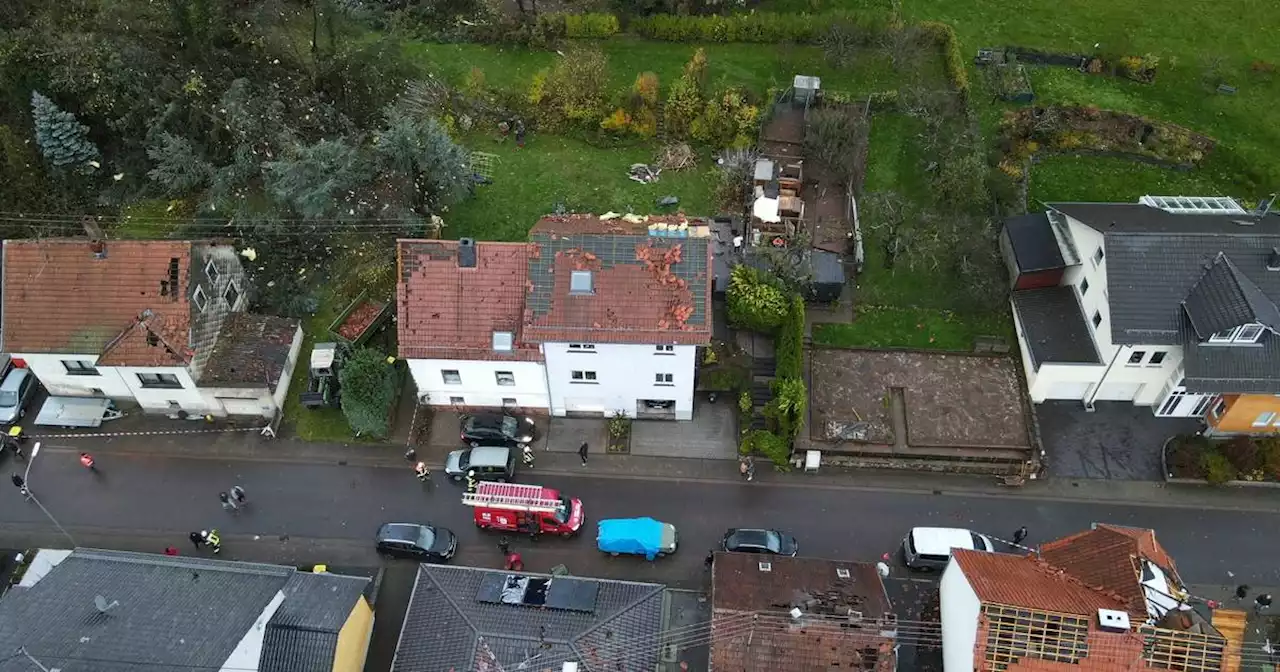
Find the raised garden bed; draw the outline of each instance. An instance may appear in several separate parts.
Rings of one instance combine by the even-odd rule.
[[[1029,77],[1024,66],[1020,63],[1012,62],[994,65],[988,69],[991,85],[997,96],[1003,100],[1021,104],[1030,104],[1035,97]]]
[[[368,296],[368,291],[363,292],[344,309],[329,327],[329,331],[333,337],[352,347],[363,345],[377,330],[387,322],[391,314],[390,303],[376,300]]]
[[[1166,482],[1174,483],[1251,486],[1280,488],[1280,438],[1240,436],[1217,440],[1198,435],[1178,435],[1167,440],[1163,446],[1162,457]]]

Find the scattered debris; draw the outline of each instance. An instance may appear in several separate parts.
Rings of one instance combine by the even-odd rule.
[[[696,167],[697,163],[697,155],[688,143],[673,143],[665,146],[660,150],[656,159],[656,165],[665,170],[679,171]]]
[[[630,165],[629,172],[629,179],[643,184],[647,184],[657,182],[662,169],[653,167],[646,164],[638,163]]]
[[[679,198],[673,195],[669,195],[658,199],[657,204],[658,207],[673,207],[679,203]]]

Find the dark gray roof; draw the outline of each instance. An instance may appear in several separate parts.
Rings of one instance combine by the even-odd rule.
[[[437,672],[444,670],[518,669],[522,662],[529,661],[534,669],[559,670],[565,661],[577,661],[586,669],[614,669],[613,662],[623,662],[626,669],[653,669],[658,661],[658,647],[636,647],[636,641],[657,641],[656,635],[662,630],[664,590],[662,585],[573,577],[573,581],[590,581],[598,586],[594,613],[481,602],[476,599],[487,576],[506,576],[511,572],[421,564],[391,672]]]
[[[1273,213],[1259,220],[1252,214],[1176,214],[1156,207],[1135,203],[1046,203],[1045,205],[1103,233],[1137,232],[1142,233],[1202,233],[1225,234],[1236,229],[1246,233],[1251,229],[1266,227],[1272,230],[1280,226],[1280,215]]]
[[[1280,310],[1254,283],[1241,273],[1226,255],[1220,253],[1192,288],[1183,304],[1186,313],[1199,339],[1207,339],[1213,334],[1231,330],[1244,324],[1262,324],[1274,329],[1280,328]]]
[[[85,549],[79,548],[28,589],[11,591],[0,602],[0,650],[11,652],[22,646],[47,667],[58,667],[64,672],[136,672],[144,663],[152,669],[219,669],[295,570],[288,567]],[[0,666],[2,672],[37,672],[26,658],[5,655]],[[101,615],[94,604],[97,594],[119,604]]]
[[[1184,321],[1183,331],[1184,363],[1185,376],[1183,383],[1188,392],[1227,394],[1280,394],[1280,338],[1272,333],[1264,334],[1261,340],[1256,344],[1226,346],[1201,344],[1188,319]]]
[[[199,376],[198,385],[204,387],[220,387],[275,388],[283,374],[293,342],[301,323],[296,319],[239,312],[230,314],[224,321],[207,364]]]
[[[1028,272],[1064,268],[1066,264],[1047,213],[1041,212],[1009,218],[1005,222],[1005,228],[1019,271]]]
[[[1075,290],[1072,286],[1053,287],[1012,292],[1012,301],[1029,347],[1031,360],[1037,371],[1044,363],[1079,363],[1096,364],[1101,362],[1093,337],[1091,325],[1084,314]]]
[[[259,672],[309,672],[315,670],[331,670],[339,633],[357,601],[371,581],[367,578],[327,574],[316,574],[299,572],[292,576],[282,589],[285,599],[268,623],[261,658]]]

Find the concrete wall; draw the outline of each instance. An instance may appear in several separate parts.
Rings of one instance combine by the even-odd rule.
[[[281,378],[278,382],[272,396],[276,407],[279,412],[283,412],[291,381],[297,367],[304,338],[304,333],[300,324],[295,334]]]
[[[972,672],[975,668],[974,659],[981,606],[980,601],[958,565],[952,560],[944,572],[940,584],[940,607],[944,672]]]
[[[568,343],[545,343],[542,348],[545,358],[552,414],[558,416],[574,413],[610,415],[620,412],[632,417],[636,416],[638,400],[675,400],[675,420],[692,419],[696,346],[672,345],[670,353],[651,344],[578,344],[593,345],[593,349],[575,349]],[[595,380],[574,380],[573,371],[595,372]],[[657,374],[671,374],[671,383],[657,382]]]
[[[545,367],[536,362],[424,359],[409,359],[408,365],[418,392],[419,402],[435,406],[504,407],[503,399],[514,399],[516,403],[505,406],[534,409],[545,409],[549,406]],[[457,370],[461,381],[457,384],[445,383],[443,370]],[[497,372],[510,372],[514,378],[514,385],[498,385]],[[455,396],[463,399],[459,404],[452,401]]]
[[[334,655],[333,672],[361,672],[364,667],[370,641],[370,637],[375,615],[364,597],[360,596],[339,633]]]

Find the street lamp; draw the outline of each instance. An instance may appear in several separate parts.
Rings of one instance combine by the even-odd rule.
[[[39,452],[41,445],[38,441],[33,447],[24,475],[19,477],[15,472],[11,478],[15,486],[30,500],[34,502],[62,534],[70,541],[73,548],[78,546],[74,538],[57,520],[35,495],[29,486],[28,479],[32,464]]]

